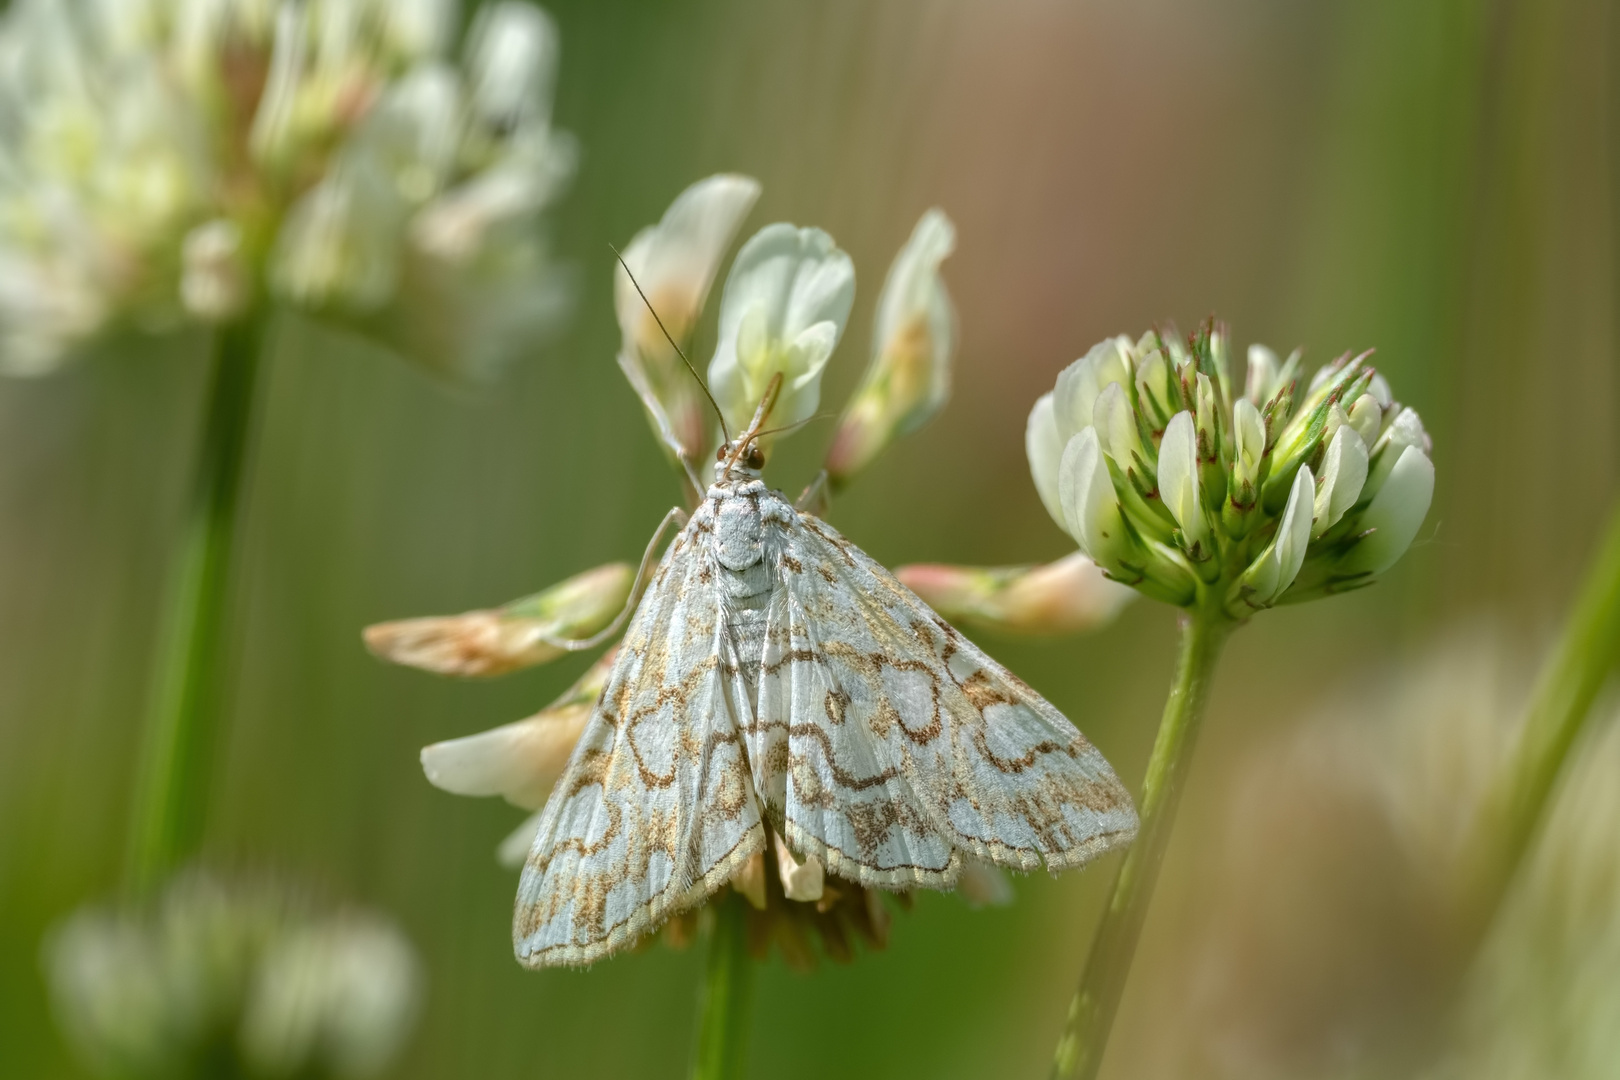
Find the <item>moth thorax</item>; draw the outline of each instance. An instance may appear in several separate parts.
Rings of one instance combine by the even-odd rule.
[[[741,571],[758,563],[763,558],[762,539],[762,522],[757,502],[753,498],[735,497],[721,499],[716,518],[715,540],[717,557],[722,566],[733,571]]]

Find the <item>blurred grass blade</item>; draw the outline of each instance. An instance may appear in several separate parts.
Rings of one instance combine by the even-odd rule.
[[[1571,749],[1585,725],[1600,689],[1620,661],[1620,508],[1615,507],[1597,555],[1583,583],[1558,645],[1544,668],[1531,700],[1521,738],[1494,795],[1487,801],[1472,839],[1470,893],[1463,901],[1472,914],[1467,926],[1473,944],[1483,937],[1490,926],[1542,820],[1552,792]]]
[[[241,491],[253,421],[253,399],[263,345],[264,319],[250,317],[222,328],[216,335],[207,414],[177,563],[170,570],[154,694],[141,747],[127,856],[126,881],[135,891],[145,891],[171,870],[196,846],[202,832],[221,717],[223,678],[228,656],[223,639]]]

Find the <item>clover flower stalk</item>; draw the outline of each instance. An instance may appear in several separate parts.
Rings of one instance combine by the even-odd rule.
[[[1270,350],[1252,346],[1241,392],[1233,383],[1225,328],[1212,322],[1185,341],[1172,332],[1105,340],[1063,371],[1029,416],[1026,443],[1035,486],[1053,518],[1110,577],[1182,610],[1179,658],[1143,786],[1140,835],[1121,866],[1055,1055],[1053,1076],[1095,1077],[1151,898],[1220,652],[1230,632],[1260,610],[1364,587],[1395,563],[1411,543],[1429,508],[1434,479],[1429,440],[1416,413],[1395,402],[1385,381],[1361,356],[1343,355],[1302,385],[1298,352],[1281,363]]]
[[[184,531],[172,571],[131,834],[130,878],[137,886],[156,879],[196,842],[207,798],[207,776],[222,693],[226,595],[261,361],[276,308],[297,311],[373,337],[449,377],[486,378],[562,311],[567,282],[548,258],[539,219],[573,169],[574,143],[549,118],[558,41],[551,21],[537,8],[511,0],[482,7],[457,55],[455,0],[211,3],[204,0],[160,0],[112,5],[84,0],[23,0],[0,20],[0,368],[14,375],[46,374],[98,342],[114,342],[124,332],[202,327],[214,336],[207,402]]]
[[[824,231],[781,223],[766,225],[740,246],[721,288],[717,337],[704,384],[691,366],[689,351],[725,252],[760,191],[753,179],[723,173],[698,182],[679,195],[658,224],[643,230],[623,249],[614,272],[622,370],[644,407],[652,432],[682,476],[693,507],[701,502],[716,449],[751,421],[763,396],[773,399],[765,445],[785,437],[818,410],[822,374],[845,329],[855,295],[853,262]],[[657,932],[671,945],[683,945],[707,926],[709,943],[692,1068],[700,1080],[741,1075],[751,1000],[752,962],[776,946],[792,967],[812,967],[819,951],[838,961],[852,959],[856,939],[882,948],[892,918],[880,891],[834,875],[816,857],[800,857],[774,829],[764,848],[736,868],[725,887],[704,906],[673,911]],[[926,214],[895,261],[880,299],[871,364],[827,460],[845,484],[889,442],[918,428],[946,402],[955,318],[937,269],[954,242],[951,223],[937,209]],[[608,643],[636,604],[662,541],[658,531],[633,576],[625,563],[588,571],[525,601],[465,615],[382,624],[366,631],[367,646],[384,659],[447,674],[486,676],[550,661],[565,651]],[[580,747],[579,741],[615,668],[617,644],[553,702],[529,718],[425,747],[421,764],[430,783],[455,794],[502,797],[531,814],[499,846],[501,863],[520,866],[532,853],[543,808]],[[971,905],[1007,903],[1010,888],[998,869],[966,860],[957,889]],[[1087,561],[1079,576],[1064,575],[1085,591],[1129,589],[1101,580]],[[826,484],[818,484],[800,500],[825,498]]]

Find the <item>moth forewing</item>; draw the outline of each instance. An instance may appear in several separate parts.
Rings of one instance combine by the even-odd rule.
[[[698,903],[728,879],[765,841],[742,747],[742,738],[727,698],[736,698],[737,666],[713,592],[714,565],[695,538],[702,528],[695,515],[667,552],[629,627],[614,668],[565,772],[550,798],[521,876],[514,918],[514,948],[526,966],[585,965],[631,943],[674,913]]]

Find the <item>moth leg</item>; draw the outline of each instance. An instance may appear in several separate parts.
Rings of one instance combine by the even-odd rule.
[[[584,639],[565,639],[541,636],[539,640],[553,647],[569,651],[581,651],[596,647],[619,633],[627,620],[637,607],[645,591],[656,555],[665,533],[671,522],[684,529],[690,516],[681,507],[672,507],[666,514],[655,531],[645,551],[638,568],[631,592],[624,606],[609,625],[596,634]]]

